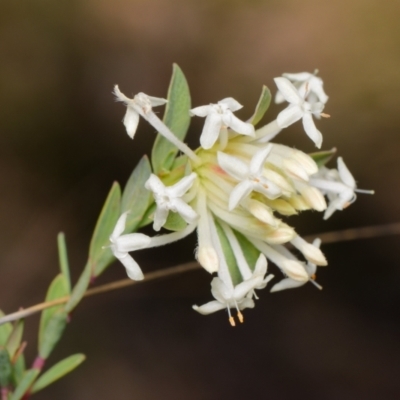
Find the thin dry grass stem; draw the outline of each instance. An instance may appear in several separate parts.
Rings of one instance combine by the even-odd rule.
[[[400,234],[400,222],[381,225],[349,229],[329,232],[313,235],[309,235],[304,237],[307,241],[311,241],[315,238],[319,237],[324,244],[361,239],[374,238],[384,236],[388,236]],[[196,262],[190,262],[184,264],[152,272],[145,274],[145,281],[133,281],[130,279],[125,279],[113,282],[89,289],[85,293],[84,297],[86,297],[115,290],[149,281],[199,269],[200,265]],[[0,325],[33,315],[47,308],[66,303],[69,299],[69,295],[49,302],[43,302],[17,312],[12,313],[0,318]]]

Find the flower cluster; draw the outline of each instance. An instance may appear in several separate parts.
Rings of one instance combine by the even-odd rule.
[[[328,117],[323,111],[328,98],[323,89],[323,83],[316,73],[285,74],[275,79],[278,90],[275,99],[277,103],[288,101],[288,106],[280,112],[275,120],[257,130],[254,125],[260,118],[256,117],[269,101],[269,91],[264,91],[253,117],[243,122],[233,114],[242,107],[234,98],[225,98],[217,103],[193,108],[186,111],[191,116],[206,118],[200,138],[200,147],[194,152],[153,112],[153,107],[166,104],[167,100],[148,96],[141,92],[132,99],[125,96],[116,85],[114,92],[118,100],[127,106],[124,122],[128,135],[134,138],[140,117],[144,118],[166,139],[182,153],[178,166],[167,171],[151,173],[144,185],[152,194],[149,217],[156,232],[165,227],[173,232],[150,237],[140,233],[124,233],[127,213],[121,215],[110,238],[112,252],[124,265],[130,278],[137,280],[143,279],[142,270],[128,253],[139,249],[160,246],[182,238],[197,230],[198,244],[196,255],[198,261],[207,272],[216,274],[211,283],[211,291],[215,300],[201,306],[192,307],[201,314],[209,314],[227,308],[230,324],[235,325],[230,309],[236,309],[238,321],[243,322],[242,309],[255,307],[256,290],[265,288],[274,275],[267,274],[268,261],[274,263],[283,274],[283,279],[271,287],[272,292],[300,286],[310,281],[319,288],[315,280],[316,266],[326,266],[327,262],[319,247],[319,239],[310,244],[300,237],[293,228],[281,220],[279,216],[290,216],[305,210],[324,211],[324,219],[328,218],[337,210],[342,210],[356,199],[356,183],[341,157],[336,169],[327,169],[324,164],[334,151],[309,155],[298,150],[270,141],[283,129],[301,119],[305,132],[319,149],[322,144],[322,135],[315,125],[313,118]],[[176,220],[171,228],[170,219]]]

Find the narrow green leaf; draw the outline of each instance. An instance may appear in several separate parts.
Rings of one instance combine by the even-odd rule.
[[[14,387],[18,386],[18,385],[21,381],[25,372],[26,367],[25,364],[25,359],[23,354],[20,354],[13,366],[13,377]]]
[[[73,289],[70,298],[65,306],[66,312],[70,313],[80,301],[83,297],[89,285],[92,273],[92,264],[87,263],[77,283]]]
[[[155,202],[153,202],[148,208],[146,211],[138,228],[141,228],[150,224],[153,222],[154,215],[156,208],[157,207]]]
[[[45,327],[42,335],[42,339],[39,344],[39,356],[44,359],[47,359],[58,342],[61,337],[66,326],[67,320],[67,314],[64,310],[60,310],[55,313],[47,323]]]
[[[0,387],[7,387],[9,384],[11,380],[12,372],[12,368],[10,358],[10,356],[8,352],[5,348],[0,348]]]
[[[269,89],[265,86],[263,86],[261,95],[257,104],[255,111],[253,115],[249,120],[249,122],[253,124],[255,126],[261,120],[265,113],[268,109],[271,101],[271,93]]]
[[[92,271],[92,275],[96,277],[100,275],[108,265],[112,262],[114,258],[110,248],[102,248],[105,246],[110,246],[109,237],[114,229],[116,223],[120,215],[121,192],[119,184],[115,181],[109,193],[99,217],[91,241],[89,251],[89,259],[88,263],[91,265]]]
[[[173,68],[173,72],[168,92],[168,101],[164,116],[163,121],[178,138],[183,141],[186,135],[190,122],[190,118],[189,111],[191,107],[191,102],[189,88],[185,76],[178,66],[174,63]],[[178,149],[162,136],[158,134],[153,147],[151,159],[155,175],[161,172],[169,170],[172,165]]]
[[[32,388],[32,393],[35,393],[43,389],[74,370],[76,368],[86,359],[85,355],[81,354],[76,354],[70,356],[59,362],[52,367],[47,371],[37,380]]]
[[[21,320],[16,321],[13,327],[13,329],[6,343],[5,347],[7,350],[11,359],[13,357],[15,353],[18,349],[21,343],[24,327],[24,320],[20,319]]]
[[[12,329],[12,324],[10,323],[6,323],[1,325],[0,326],[0,346],[4,346],[8,338],[11,333]],[[0,318],[6,315],[0,310]]]
[[[26,371],[20,383],[12,395],[11,394],[10,400],[20,400],[29,389],[33,383],[40,372],[40,370],[36,369],[31,369]]]
[[[47,292],[45,301],[51,301],[66,296],[70,293],[68,284],[67,279],[64,274],[59,274],[54,278],[49,287]],[[58,305],[46,309],[42,311],[39,329],[38,338],[38,343],[39,349],[44,339],[44,333],[49,322],[54,314],[63,308],[63,305]]]
[[[309,155],[317,164],[319,168],[323,167],[324,166],[332,159],[338,149],[334,148],[326,151],[322,151],[311,153]]]
[[[142,219],[148,207],[152,197],[151,192],[145,188],[145,183],[148,179],[151,173],[151,167],[147,156],[144,156],[133,171],[124,189],[121,201],[121,214],[124,212],[129,211],[126,222],[125,233],[129,233],[135,231]]]
[[[255,266],[260,254],[260,251],[254,247],[254,246],[245,236],[240,233],[236,231],[234,231],[234,233],[238,241],[243,252],[245,258],[251,270],[254,271]]]
[[[225,258],[227,264],[229,269],[233,284],[236,285],[243,281],[242,277],[235,258],[233,251],[227,238],[223,230],[217,221],[214,222],[216,226],[218,235],[220,242]]]
[[[70,274],[69,269],[69,265],[65,237],[64,233],[60,232],[57,237],[58,250],[59,258],[60,269],[66,280],[69,295],[71,288]]]

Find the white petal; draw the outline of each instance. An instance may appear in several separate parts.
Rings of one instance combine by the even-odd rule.
[[[251,182],[247,180],[246,180],[235,186],[235,187],[231,192],[229,199],[229,211],[232,211],[240,202],[241,201],[250,194],[253,189],[253,186]]]
[[[294,280],[290,278],[287,278],[282,280],[276,284],[271,288],[270,292],[275,292],[287,289],[300,287],[301,286],[305,284],[307,282],[302,282]]]
[[[204,106],[201,106],[194,108],[189,111],[190,115],[193,116],[205,117],[210,113],[212,109],[212,105],[208,105]]]
[[[304,128],[306,133],[315,144],[317,148],[320,148],[322,144],[322,136],[321,132],[317,129],[315,125],[312,117],[310,113],[305,113],[303,117],[303,126]]]
[[[242,282],[236,286],[235,286],[233,295],[235,300],[238,302],[245,298],[247,294],[255,288],[258,282],[258,280],[253,278],[250,279]]]
[[[302,99],[294,85],[287,79],[283,77],[277,77],[279,78],[274,78],[274,80],[279,90],[287,102],[297,105],[304,101]]]
[[[201,306],[193,305],[193,309],[201,314],[206,315],[210,314],[223,309],[226,308],[226,305],[221,303],[217,301],[212,301],[210,302],[205,304]]]
[[[156,194],[163,194],[165,190],[165,187],[161,180],[160,181],[159,177],[154,174],[151,174],[147,181],[145,183],[145,187],[146,189],[151,191]]]
[[[128,136],[129,136],[133,139],[137,129],[139,121],[139,114],[130,106],[128,106],[127,109],[123,122],[125,126]]]
[[[254,308],[255,304],[253,300],[249,298],[245,298],[239,303],[238,304],[239,309],[242,310],[246,308]]]
[[[255,130],[253,125],[249,123],[244,122],[239,119],[229,111],[229,114],[227,113],[224,114],[222,119],[224,123],[234,131],[241,134],[250,136],[254,137],[255,135]]]
[[[227,154],[222,152],[217,152],[217,158],[219,166],[227,173],[239,181],[246,178],[249,172],[249,169],[246,163],[236,157]]]
[[[166,221],[169,213],[169,210],[166,205],[160,206],[158,204],[154,215],[153,226],[154,231],[159,231]]]
[[[354,179],[354,178],[345,164],[342,158],[343,157],[338,157],[337,161],[338,169],[339,174],[342,181],[348,186],[353,189],[356,187],[356,183]]]
[[[181,199],[174,199],[172,203],[173,203],[173,205],[174,211],[178,212],[181,217],[188,223],[190,224],[194,222],[198,219],[198,214],[193,210],[194,209]]]
[[[126,222],[127,216],[129,213],[130,212],[124,212],[119,218],[112,233],[110,237],[110,239],[112,242],[120,236],[123,232],[124,231]]]
[[[168,101],[166,99],[155,97],[148,96],[148,100],[149,99],[152,106],[153,107],[160,106],[166,104]]]
[[[130,233],[132,234],[123,235],[119,237],[115,240],[115,246],[116,251],[123,252],[127,252],[134,251],[145,248],[150,244],[151,240],[149,236],[139,233]]]
[[[190,175],[183,178],[175,184],[172,186],[166,188],[167,192],[168,193],[170,197],[181,197],[190,189],[193,184],[193,183],[197,176],[197,174],[193,172]]]
[[[254,271],[254,274],[263,278],[267,271],[267,260],[264,254],[260,253],[260,255],[258,259],[257,260]]]
[[[324,104],[328,101],[329,98],[324,91],[322,82],[322,80],[320,84],[313,84],[312,86],[312,90],[317,96],[320,102]]]
[[[120,101],[125,103],[128,104],[128,103],[133,101],[134,100],[130,99],[121,92],[118,85],[116,85],[114,86],[114,90],[113,92],[116,97],[116,101]]]
[[[269,144],[267,146],[260,150],[256,152],[254,156],[252,158],[250,164],[250,173],[254,175],[257,174],[261,174],[262,172],[263,167],[270,152],[271,152],[272,146],[273,145]]]
[[[280,104],[284,102],[285,100],[285,99],[280,91],[278,90],[275,96],[275,102],[276,104]]]
[[[211,290],[212,294],[216,300],[217,300],[221,303],[225,303],[231,298],[233,294],[232,292],[224,282],[218,277],[212,279],[211,286]]]
[[[331,201],[324,214],[323,220],[327,220],[337,209],[338,211],[338,207],[341,203],[341,199],[338,198],[332,201]]]
[[[282,193],[281,189],[276,185],[272,182],[268,180],[261,176],[261,177],[258,178],[259,182],[253,186],[253,190],[263,194],[267,197],[272,200],[278,198]]]
[[[139,266],[135,260],[128,254],[127,253],[124,257],[120,257],[119,259],[126,269],[127,274],[129,278],[136,281],[145,279],[144,278],[144,276]]]
[[[227,105],[227,106],[230,110],[234,112],[242,108],[243,107],[241,104],[231,97],[228,97],[218,102],[218,104],[222,104]]]
[[[279,113],[277,119],[278,126],[281,128],[285,128],[291,125],[296,122],[303,117],[304,113],[300,106],[294,105],[290,105]]]
[[[207,116],[200,139],[201,146],[205,149],[210,149],[214,145],[218,138],[222,123],[221,115],[216,113],[212,113]]]

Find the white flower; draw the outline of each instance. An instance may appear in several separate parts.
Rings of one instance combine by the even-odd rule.
[[[315,75],[319,71],[316,71],[312,74],[307,72],[297,73],[284,73],[282,76],[286,78],[293,83],[297,87],[300,92],[307,92],[307,100],[312,103],[316,102],[320,102],[324,104],[328,101],[328,97],[325,92],[323,88],[323,82],[321,78]],[[281,92],[279,90],[276,94],[275,101],[277,104],[282,103],[285,99]]]
[[[324,219],[328,219],[336,210],[342,210],[347,207],[356,200],[356,192],[369,194],[373,194],[373,191],[363,190],[356,188],[356,182],[354,178],[341,157],[338,157],[337,162],[337,170],[334,169],[330,170],[325,168],[321,170],[321,172],[315,175],[316,178],[310,178],[310,184],[315,187],[323,191],[327,196],[330,201],[324,215]]]
[[[122,235],[125,228],[125,224],[128,213],[127,211],[120,216],[114,229],[109,239],[111,243],[110,247],[115,257],[120,260],[126,269],[128,277],[134,280],[143,280],[144,278],[143,274],[139,266],[133,258],[129,254],[129,252],[148,247],[151,241],[151,238],[143,234],[137,233]]]
[[[285,278],[273,286],[270,291],[275,292],[291,288],[296,288],[303,285],[308,281],[301,281],[295,280],[291,278]],[[315,276],[317,265],[309,261],[304,267],[309,277],[309,282],[313,283],[317,288],[321,290],[323,288],[319,284],[315,282]],[[313,241],[313,245],[315,248],[319,248],[322,241],[318,238]]]
[[[257,151],[252,158],[249,166],[244,162],[238,158],[218,151],[218,164],[224,171],[237,180],[241,181],[231,192],[229,200],[229,211],[233,210],[237,205],[253,191],[261,193],[271,199],[277,198],[282,193],[279,187],[267,179],[263,175],[263,170],[266,159],[271,151],[272,145],[270,144],[265,147]]]
[[[222,130],[226,136],[226,128],[230,128],[234,131],[243,135],[254,136],[255,134],[254,128],[252,124],[241,121],[232,113],[243,107],[234,99],[229,97],[218,102],[218,104],[212,104],[205,106],[201,106],[191,109],[189,114],[207,118],[206,119],[200,139],[201,146],[205,149],[209,149],[214,145],[218,138]]]
[[[277,119],[278,125],[282,128],[287,127],[299,120],[302,119],[304,129],[306,133],[316,145],[316,147],[320,148],[322,143],[322,134],[316,127],[313,120],[312,115],[313,114],[317,116],[323,116],[322,111],[324,107],[323,103],[319,102],[315,103],[310,103],[305,100],[306,93],[298,91],[292,83],[287,78],[279,77],[274,79],[276,84],[286,101],[290,103],[288,107],[279,113]]]
[[[152,111],[152,107],[163,105],[167,103],[167,100],[160,98],[152,97],[147,95],[143,93],[139,93],[131,99],[124,95],[119,89],[118,85],[115,85],[114,89],[114,93],[117,98],[117,101],[121,101],[127,106],[127,110],[123,121],[127,131],[128,135],[133,139],[138,126],[139,119],[139,115],[146,118],[146,115]]]
[[[256,263],[252,277],[248,281],[254,281],[254,286],[253,291],[249,292],[248,296],[254,296],[257,300],[258,298],[255,293],[255,289],[264,289],[269,281],[275,276],[271,274],[266,276],[267,270],[267,260],[264,254],[261,253]]]
[[[235,322],[230,312],[230,308],[235,308],[238,312],[238,319],[243,323],[243,316],[240,311],[246,308],[253,308],[255,304],[253,300],[246,295],[254,289],[255,280],[245,281],[232,288],[224,283],[222,279],[216,276],[211,283],[211,290],[212,294],[216,300],[212,301],[201,306],[194,305],[193,309],[204,315],[207,315],[226,308],[228,310],[229,320],[232,326],[235,326]]]
[[[190,175],[185,177],[172,186],[166,187],[156,175],[152,174],[146,182],[145,187],[153,192],[157,207],[154,217],[154,221],[153,226],[154,230],[159,231],[166,221],[169,213],[169,211],[177,212],[188,224],[195,222],[198,216],[196,212],[181,198],[191,187],[194,181],[197,177],[197,173],[191,173]]]

